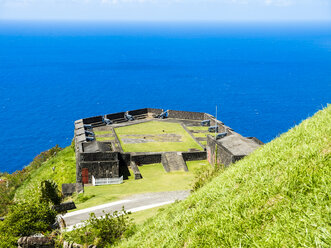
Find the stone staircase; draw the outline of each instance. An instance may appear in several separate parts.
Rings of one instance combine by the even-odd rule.
[[[181,152],[169,152],[162,154],[162,156],[161,161],[163,166],[166,171],[166,172],[177,171],[181,170],[188,171],[187,165],[186,164],[184,160]]]

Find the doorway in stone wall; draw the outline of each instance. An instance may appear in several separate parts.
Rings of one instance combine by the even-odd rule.
[[[88,168],[82,168],[82,180],[83,184],[88,184]]]

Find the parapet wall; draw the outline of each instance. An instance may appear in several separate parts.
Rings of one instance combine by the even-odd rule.
[[[210,118],[211,115],[199,112],[183,111],[173,110],[169,110],[168,113],[168,117],[171,118],[181,119],[194,120],[203,120],[207,118]],[[149,108],[142,108],[144,109],[140,109],[128,111],[128,113],[134,117],[140,116],[151,117],[158,115],[162,113],[163,109]],[[82,119],[83,124],[90,124],[103,122],[102,121],[103,116],[101,115],[99,116],[90,117]],[[107,119],[114,121],[120,120],[124,118],[124,116],[125,112],[117,112],[119,113],[115,113],[107,114],[105,115]]]

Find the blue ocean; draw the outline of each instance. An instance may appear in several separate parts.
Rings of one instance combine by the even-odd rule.
[[[244,136],[255,136],[264,142],[268,142],[330,103],[331,97],[331,23],[270,24],[192,23],[130,23],[66,22],[4,22],[0,23],[0,142],[1,146],[0,159],[0,171],[12,172],[25,166],[39,153],[58,144],[62,147],[69,145],[73,137],[74,120],[97,115],[148,107],[179,110],[206,112],[215,115],[215,107],[218,107],[218,118]]]

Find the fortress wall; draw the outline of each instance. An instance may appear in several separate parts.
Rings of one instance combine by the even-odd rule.
[[[134,116],[146,114],[147,116],[148,112],[148,108],[142,108],[144,109],[140,109],[128,111],[129,114]],[[119,112],[117,113],[107,114],[106,117],[111,120],[114,120],[124,118],[124,116],[125,112]]]
[[[169,110],[169,118],[187,119],[200,120],[204,120],[204,113],[197,112],[181,111],[173,110]]]
[[[124,118],[124,116],[125,112],[121,112],[117,113],[107,114],[106,117],[111,120],[114,120]]]
[[[81,153],[80,157],[80,161],[82,162],[97,161],[109,161],[118,160],[118,152],[94,152],[92,153]]]
[[[246,138],[251,139],[256,143],[260,145],[264,145],[264,143],[255,137],[248,137]]]
[[[205,151],[201,151],[199,152],[182,152],[182,155],[185,162],[188,161],[205,160],[206,160],[207,156]]]
[[[83,167],[88,169],[88,182],[91,183],[92,181],[92,175],[97,178],[115,178],[119,177],[119,165],[118,161],[105,161],[101,162],[95,161],[93,162],[80,162],[80,167],[82,171]]]
[[[96,116],[94,117],[84,118],[83,121],[84,124],[91,124],[97,122],[102,122],[102,116]]]
[[[208,135],[207,138],[207,144],[206,148],[207,152],[207,159],[209,163],[213,165],[214,164],[217,162],[219,164],[223,164],[226,166],[230,165],[234,161],[232,153],[222,145],[215,140],[212,136]]]
[[[246,156],[244,155],[234,155],[232,158],[232,163],[234,163],[240,160]]]
[[[146,164],[161,163],[161,157],[162,157],[161,153],[154,154],[150,154],[146,153],[146,154],[133,155],[131,156],[131,160],[133,161],[138,165]]]
[[[161,163],[162,159],[162,154],[165,152],[155,153],[147,153],[149,152],[145,153],[135,154],[131,155],[131,160],[137,164],[137,165],[150,164],[157,163]],[[196,151],[192,152],[178,152],[182,154],[184,160],[186,161],[205,160],[206,158],[206,152],[204,151]]]
[[[206,113],[197,112],[183,111],[173,110],[169,110],[169,117],[172,118],[185,119],[200,120],[209,119],[209,115],[204,114]],[[162,109],[150,108],[142,108],[144,109],[140,109],[128,111],[129,114],[135,116],[152,114],[157,115],[162,113]],[[101,115],[99,116],[91,117],[83,119],[83,123],[86,124],[90,124],[97,123],[102,121],[102,117]],[[124,116],[125,112],[117,112],[119,113],[115,113],[107,114],[106,117],[107,118],[111,120],[121,119],[125,117]]]
[[[162,113],[162,109],[151,108],[147,108],[148,112],[148,113],[154,115],[152,114],[157,115],[158,115]]]

